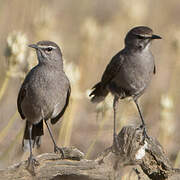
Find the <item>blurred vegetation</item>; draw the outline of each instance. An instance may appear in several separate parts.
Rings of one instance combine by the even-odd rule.
[[[26,73],[37,63],[35,52],[31,50],[27,47],[28,43],[34,43],[40,40],[49,40],[54,41],[61,47],[65,61],[65,70],[72,84],[72,93],[70,105],[64,116],[64,121],[52,126],[55,137],[60,146],[67,146],[72,145],[77,147],[86,152],[88,158],[93,158],[100,152],[112,144],[112,130],[113,125],[112,116],[112,100],[110,96],[105,102],[98,105],[92,104],[87,97],[87,93],[92,86],[99,80],[107,64],[113,55],[123,48],[124,37],[127,31],[133,27],[139,25],[146,25],[152,28],[155,33],[162,36],[164,40],[153,42],[152,50],[156,61],[157,72],[153,79],[151,84],[146,93],[141,98],[141,104],[148,130],[149,135],[157,137],[166,150],[172,162],[176,167],[180,167],[180,123],[179,119],[180,115],[179,107],[180,103],[180,69],[180,4],[179,0],[168,1],[168,0],[161,1],[139,0],[93,0],[95,1],[86,0],[82,1],[78,0],[64,0],[60,1],[36,0],[27,1],[21,0],[0,0],[0,42],[1,46],[0,51],[0,168],[3,168],[22,159],[27,158],[22,151],[21,146],[24,124],[17,112],[16,102],[18,91]],[[118,108],[118,128],[130,124],[139,124],[140,120],[136,108],[130,100],[120,101]],[[41,148],[37,150],[37,153],[48,152],[53,152],[53,145],[46,129]]]

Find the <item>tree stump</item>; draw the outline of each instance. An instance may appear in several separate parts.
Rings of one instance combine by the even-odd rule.
[[[27,161],[24,161],[9,167],[0,171],[0,179],[13,179],[22,180],[39,179],[66,180],[121,180],[124,175],[128,174],[130,180],[139,179],[146,180],[150,179],[155,180],[166,180],[164,179],[176,180],[180,179],[180,169],[173,168],[164,151],[161,145],[156,139],[152,137],[144,139],[143,133],[143,129],[139,127],[133,126],[127,126],[122,128],[122,129],[118,135],[118,140],[120,147],[117,147],[114,145],[108,148],[103,152],[94,160],[90,160],[84,159],[84,154],[76,148],[72,147],[68,148],[66,147],[64,148],[65,154],[65,159],[61,159],[61,155],[52,153],[47,153],[39,155],[35,158],[38,160],[39,164],[35,169],[35,175],[33,176],[27,169]]]

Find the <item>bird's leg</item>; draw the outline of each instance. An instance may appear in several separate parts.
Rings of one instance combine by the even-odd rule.
[[[138,112],[140,116],[142,123],[142,125],[144,136],[145,137],[149,139],[149,136],[147,134],[144,120],[140,109],[139,105],[136,98],[135,100],[134,98],[134,101],[138,110]]]
[[[52,132],[48,123],[47,124],[47,120],[45,120],[45,123],[47,127],[52,140],[54,145],[54,152],[57,153],[59,151],[61,153],[62,157],[63,160],[64,157],[64,152],[62,148],[60,148],[57,146],[52,134]]]
[[[120,148],[117,137],[116,128],[116,112],[117,108],[118,98],[119,97],[115,96],[113,101],[113,105],[114,117],[114,122],[113,137],[113,144],[116,145],[117,148],[119,149]]]
[[[33,157],[32,150],[32,124],[28,123],[29,137],[29,141],[30,155],[28,159],[28,164],[27,169],[34,175],[35,175],[34,166],[40,165],[39,164],[39,162]]]

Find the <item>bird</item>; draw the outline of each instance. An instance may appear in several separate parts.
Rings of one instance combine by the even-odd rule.
[[[62,54],[61,50],[57,44],[51,41],[40,41],[35,44],[30,44],[29,47],[35,49],[37,56],[38,64],[29,71],[24,80],[20,88],[17,100],[17,107],[20,115],[23,120],[26,120],[26,124],[24,133],[22,146],[24,147],[27,141],[29,143],[30,153],[28,160],[28,164],[27,169],[34,174],[35,173],[34,168],[39,162],[33,157],[32,149],[35,145],[40,146],[40,137],[44,134],[43,129],[43,120],[46,125],[54,145],[54,152],[59,152],[62,154],[62,158],[64,157],[64,153],[62,148],[58,147],[53,136],[49,125],[47,121],[50,120],[51,124],[54,124],[60,120],[66,110],[67,106],[68,106],[71,92],[71,88],[69,80],[65,73],[63,69],[63,61]]]
[[[114,55],[109,63],[106,67],[101,79],[98,83],[94,85],[91,92],[89,96],[91,97],[91,102],[98,103],[104,100],[110,92],[114,97],[113,102],[114,121],[113,132],[113,142],[119,147],[117,138],[116,127],[116,116],[117,104],[119,99],[123,99],[128,97],[132,98],[136,106],[142,123],[140,127],[142,127],[144,134],[144,138],[149,138],[146,131],[144,118],[143,118],[140,107],[138,101],[139,97],[144,93],[150,82],[154,73],[156,73],[156,69],[154,57],[150,49],[151,42],[155,39],[163,39],[159,35],[155,35],[152,29],[146,26],[137,26],[129,30],[124,40],[124,48],[115,55]]]

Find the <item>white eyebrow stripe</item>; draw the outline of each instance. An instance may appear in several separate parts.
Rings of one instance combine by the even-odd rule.
[[[56,49],[56,47],[48,45],[47,46],[45,45],[38,45],[39,48],[43,48],[44,49],[49,48]]]
[[[138,36],[147,37],[152,37],[152,35],[148,34],[141,34]]]
[[[150,37],[148,38],[152,37],[152,34],[140,34],[134,33],[135,35],[143,37],[148,37],[146,38]]]

